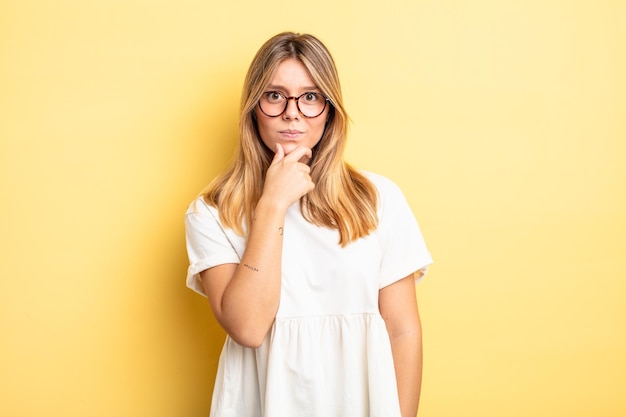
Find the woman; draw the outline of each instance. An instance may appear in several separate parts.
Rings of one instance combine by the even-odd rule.
[[[315,36],[283,32],[267,41],[258,51],[248,71],[243,88],[239,145],[232,165],[211,183],[186,213],[187,246],[190,262],[186,285],[207,297],[216,318],[228,335],[220,358],[210,416],[324,417],[347,416],[409,417],[417,414],[421,379],[421,331],[414,286],[432,261],[417,224],[399,188],[382,176],[357,171],[343,161],[348,119],[343,103],[336,67],[326,47]]]

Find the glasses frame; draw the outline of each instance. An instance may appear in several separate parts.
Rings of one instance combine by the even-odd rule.
[[[285,99],[285,105],[283,109],[279,114],[275,115],[271,115],[266,113],[263,109],[261,105],[261,99],[259,99],[258,106],[262,113],[267,116],[274,118],[283,115],[287,108],[290,100],[295,100],[297,109],[300,114],[304,117],[310,119],[319,117],[325,110],[327,106],[330,101],[329,98],[320,93],[314,92],[309,91],[304,93],[299,96],[286,96],[282,93],[278,91],[268,91],[263,93],[263,95],[270,93],[274,93],[278,94]],[[324,98],[324,105],[321,111],[317,115],[313,116],[308,116],[304,114],[301,110],[299,106],[299,100],[302,96],[313,93],[317,94]]]

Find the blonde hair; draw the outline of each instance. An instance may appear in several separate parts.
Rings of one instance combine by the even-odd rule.
[[[312,35],[285,32],[272,37],[259,49],[250,66],[243,87],[239,130],[240,140],[230,166],[209,185],[201,194],[208,203],[218,208],[221,223],[242,235],[252,221],[254,209],[261,196],[266,172],[273,158],[273,152],[265,146],[259,135],[254,112],[261,96],[279,64],[289,58],[298,59],[307,69],[314,82],[331,104],[326,127],[321,139],[313,150],[313,156],[310,162],[312,179],[316,188],[300,200],[301,210],[308,222],[339,230],[339,244],[343,246],[372,232],[379,225],[376,212],[377,194],[375,187],[366,177],[344,162],[343,155],[346,144],[349,118],[344,108],[338,75],[333,58],[324,45]]]

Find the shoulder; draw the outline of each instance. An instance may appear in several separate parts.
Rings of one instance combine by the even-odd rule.
[[[360,173],[370,180],[377,190],[379,197],[384,200],[388,198],[400,198],[405,199],[402,191],[397,184],[387,177],[380,174],[368,171],[360,171]]]
[[[206,202],[202,196],[200,196],[191,201],[188,207],[185,216],[185,220],[188,228],[203,229],[211,228],[214,225],[219,224],[219,216],[216,208]]]
[[[384,222],[395,217],[402,218],[406,214],[411,212],[408,202],[401,188],[393,181],[387,177],[376,173],[365,171],[360,172],[373,183],[377,191],[378,200],[377,203],[377,212],[380,220]]]
[[[202,196],[199,196],[192,200],[187,209],[186,214],[187,216],[194,215],[198,215],[205,214],[212,210],[215,210],[215,208],[208,205]]]

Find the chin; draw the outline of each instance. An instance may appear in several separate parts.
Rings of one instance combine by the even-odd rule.
[[[298,145],[297,143],[289,142],[287,143],[281,144],[283,147],[285,154],[286,156],[298,147]]]

